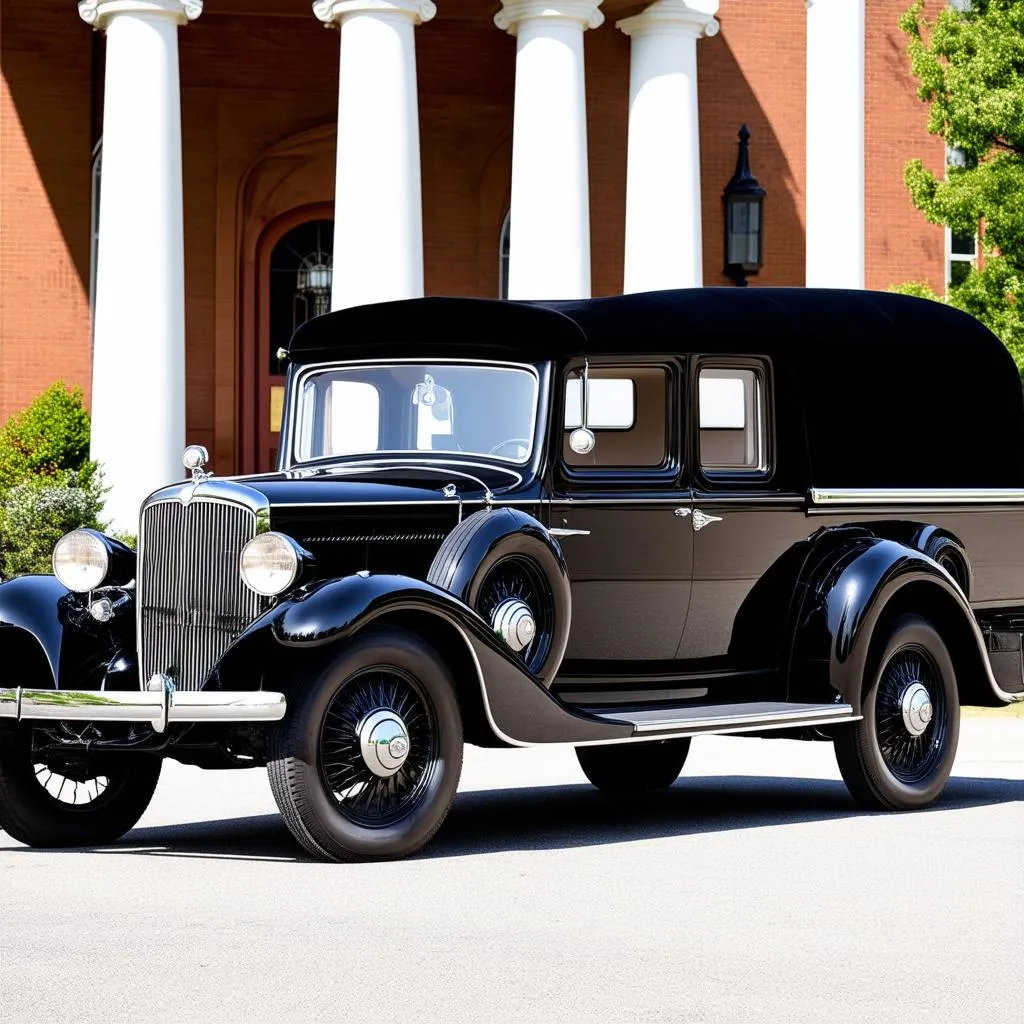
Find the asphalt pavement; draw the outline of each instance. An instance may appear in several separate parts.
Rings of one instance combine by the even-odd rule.
[[[294,844],[277,814],[264,771],[207,773],[168,762],[153,804],[137,828],[115,847],[73,852],[29,851],[0,833],[0,1020],[5,1024],[208,1022],[224,1024],[491,1022],[660,1021],[999,1024],[1024,1020],[1024,717],[966,718],[955,773],[939,806],[914,814],[865,814],[854,809],[838,776],[829,744],[713,737],[695,741],[684,774],[670,791],[613,805],[585,783],[571,748],[467,752],[462,788],[447,823],[425,854],[392,864],[330,865],[310,861]]]

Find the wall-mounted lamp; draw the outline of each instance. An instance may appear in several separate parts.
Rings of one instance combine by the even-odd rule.
[[[748,148],[750,133],[745,123],[739,131],[739,149],[735,173],[725,188],[723,195],[725,214],[725,273],[734,279],[737,286],[746,286],[748,276],[759,272],[763,264],[763,204],[767,193],[750,172]]]

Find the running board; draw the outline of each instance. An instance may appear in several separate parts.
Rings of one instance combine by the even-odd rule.
[[[854,714],[852,706],[843,703],[815,704],[777,702],[744,703],[635,710],[596,708],[585,709],[591,717],[615,723],[632,724],[634,737],[659,735],[684,737],[702,734],[725,734],[809,726],[858,721],[862,716]]]

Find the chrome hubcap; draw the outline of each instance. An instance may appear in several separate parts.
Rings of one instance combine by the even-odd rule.
[[[927,688],[921,682],[914,682],[906,688],[901,697],[901,712],[905,727],[910,734],[916,737],[923,734],[932,720],[934,713],[933,703]]]
[[[492,626],[495,631],[512,650],[518,653],[528,647],[536,635],[536,622],[530,607],[519,598],[510,597],[500,602],[495,608],[492,614]]]
[[[389,778],[399,772],[408,757],[411,747],[408,730],[404,721],[396,712],[388,709],[379,709],[367,715],[357,727],[362,757],[366,765],[373,774],[381,778]]]

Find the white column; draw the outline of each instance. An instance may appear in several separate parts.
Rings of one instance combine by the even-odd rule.
[[[496,26],[517,36],[517,46],[511,194],[509,297],[516,299],[575,298],[591,295],[589,197],[583,31],[603,24],[598,0],[502,0],[503,8],[495,17]]]
[[[864,87],[865,0],[807,0],[806,159],[806,286],[864,288],[865,279],[865,138]]]
[[[702,286],[702,238],[697,61],[697,39],[718,33],[718,0],[658,0],[640,14],[618,22],[616,26],[631,38],[630,98],[627,166],[624,292],[671,288]]]
[[[340,54],[332,309],[374,302],[423,296],[424,287],[420,155],[414,26],[431,19],[437,10],[431,0],[316,0],[312,10],[323,22],[339,26]]]
[[[105,513],[115,529],[137,533],[140,501],[151,491],[185,476],[180,460],[185,439],[184,264],[180,101],[177,28],[201,14],[202,0],[84,0],[77,6],[82,19],[106,33],[102,163],[94,322],[91,455],[101,463],[108,487]]]

